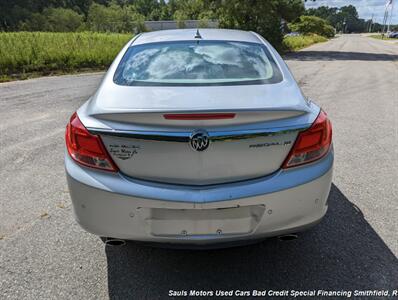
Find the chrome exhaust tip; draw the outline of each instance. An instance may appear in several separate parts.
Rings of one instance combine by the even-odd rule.
[[[114,246],[122,246],[126,245],[126,241],[121,239],[111,238],[106,238],[105,243],[105,245]]]
[[[278,236],[278,240],[281,241],[289,241],[296,240],[298,237],[298,235],[293,233],[291,234],[289,234]]]

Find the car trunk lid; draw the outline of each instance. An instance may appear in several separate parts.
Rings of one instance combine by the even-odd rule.
[[[114,87],[98,93],[86,109],[88,117],[84,122],[91,132],[100,135],[106,148],[122,173],[134,178],[174,184],[201,185],[217,184],[244,180],[268,175],[278,170],[287,156],[301,128],[311,125],[307,122],[311,113],[310,105],[305,101],[295,85],[284,83],[272,85],[215,87],[182,88],[158,87]]]

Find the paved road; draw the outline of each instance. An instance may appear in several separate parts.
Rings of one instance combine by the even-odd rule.
[[[59,298],[92,299],[106,298],[117,299],[166,298],[168,290],[193,289],[276,289],[398,289],[398,186],[398,45],[355,35],[350,35],[308,48],[304,51],[287,57],[288,63],[306,94],[324,107],[333,121],[336,158],[334,182],[330,196],[330,210],[321,224],[292,242],[282,242],[272,239],[253,246],[213,251],[166,250],[145,247],[131,243],[122,248],[104,247],[100,239],[85,232],[73,221],[63,168],[63,131],[69,115],[88,98],[100,81],[102,74],[54,77],[0,84],[0,299],[20,299]]]

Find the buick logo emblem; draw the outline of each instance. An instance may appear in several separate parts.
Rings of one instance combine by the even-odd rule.
[[[198,151],[203,151],[207,149],[209,145],[209,137],[207,132],[203,130],[200,130],[193,132],[190,138],[190,145],[193,150]]]

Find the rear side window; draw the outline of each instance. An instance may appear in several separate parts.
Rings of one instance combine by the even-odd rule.
[[[230,85],[278,83],[282,80],[282,74],[266,47],[262,44],[230,41],[204,41],[187,41],[152,43],[134,46],[129,48],[122,59],[114,75],[114,82],[119,85],[134,86],[150,85],[155,86]]]

